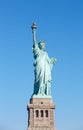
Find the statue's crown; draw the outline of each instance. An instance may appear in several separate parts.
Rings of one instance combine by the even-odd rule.
[[[44,45],[45,45],[45,42],[43,41],[41,41],[37,44]]]

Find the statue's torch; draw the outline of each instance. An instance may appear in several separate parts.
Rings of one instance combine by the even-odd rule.
[[[31,27],[32,28],[33,38],[33,42],[35,46],[36,43],[36,30],[37,26],[36,28],[36,23],[34,22]]]

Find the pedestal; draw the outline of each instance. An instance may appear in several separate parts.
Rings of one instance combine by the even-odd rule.
[[[27,105],[28,115],[28,130],[56,130],[54,126],[54,112],[55,106],[52,101],[52,98],[31,98],[30,100],[30,104]]]

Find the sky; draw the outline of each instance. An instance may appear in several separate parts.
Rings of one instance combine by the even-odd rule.
[[[27,105],[33,92],[34,76],[34,69],[33,64],[34,60],[32,51],[32,47],[33,43],[31,26],[33,22],[37,22],[37,42],[44,40],[46,44],[46,50],[48,53],[49,57],[55,57],[57,60],[57,62],[53,68],[52,73],[51,93],[54,104],[56,104],[56,107],[54,115],[55,117],[55,125],[57,130],[83,130],[83,1],[81,0],[23,0],[0,0],[0,130],[26,130],[28,125],[27,120],[28,120]]]

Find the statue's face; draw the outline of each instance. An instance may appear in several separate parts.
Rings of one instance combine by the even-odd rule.
[[[40,49],[45,51],[46,50],[45,43],[43,42],[41,42],[40,41],[39,46]]]

